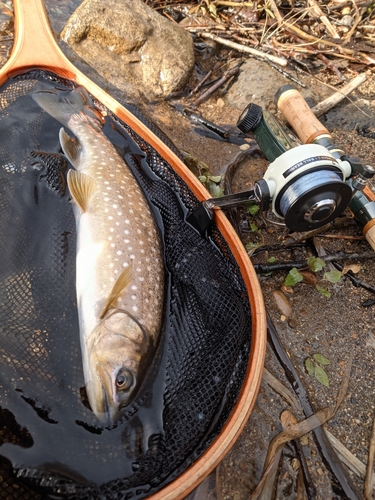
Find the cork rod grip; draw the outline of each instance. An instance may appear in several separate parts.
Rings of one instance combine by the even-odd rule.
[[[310,143],[318,136],[323,135],[329,135],[328,130],[320,123],[307,104],[300,92],[291,86],[287,85],[279,90],[275,97],[276,105],[292,127],[304,145]]]

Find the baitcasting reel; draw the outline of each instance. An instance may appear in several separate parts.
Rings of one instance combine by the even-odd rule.
[[[262,179],[256,182],[253,190],[203,202],[204,207],[209,213],[213,208],[234,206],[245,201],[254,201],[259,204],[262,211],[272,210],[276,217],[283,221],[291,231],[307,231],[321,227],[336,218],[348,207],[354,192],[363,189],[368,181],[375,173],[374,169],[346,156],[343,151],[335,146],[328,131],[315,117],[299,92],[290,85],[280,88],[275,97],[276,104],[297,133],[303,144],[277,121],[275,117],[254,103],[250,103],[245,109],[238,120],[237,127],[244,133],[252,133],[261,149],[270,163]],[[204,223],[206,217],[201,207],[194,213]]]

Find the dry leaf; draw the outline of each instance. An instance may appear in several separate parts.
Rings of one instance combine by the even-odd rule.
[[[350,271],[356,274],[357,273],[360,271],[362,266],[359,264],[351,264],[344,266],[344,267],[342,271],[342,275],[344,275],[349,271]]]
[[[303,282],[309,285],[315,286],[317,284],[318,280],[316,274],[310,271],[300,271],[303,277]]]

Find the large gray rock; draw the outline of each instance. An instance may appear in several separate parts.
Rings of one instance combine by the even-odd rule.
[[[147,98],[166,97],[184,86],[194,66],[194,47],[190,34],[153,10],[140,0],[85,0],[72,15],[61,34],[61,38],[75,50],[79,56],[96,69],[96,71],[118,87],[134,97],[143,94]]]

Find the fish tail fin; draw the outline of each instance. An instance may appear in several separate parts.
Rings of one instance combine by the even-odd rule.
[[[56,89],[38,91],[32,94],[33,100],[45,111],[69,129],[69,122],[72,116],[78,116],[84,121],[86,121],[96,128],[100,128],[103,123],[104,118],[99,111],[95,109],[92,99],[83,87],[78,87],[72,91],[60,91]]]

